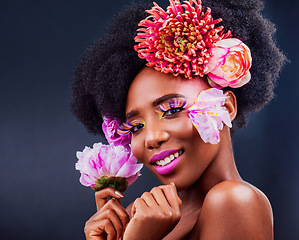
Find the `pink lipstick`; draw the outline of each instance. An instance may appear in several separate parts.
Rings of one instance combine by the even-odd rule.
[[[170,173],[171,172],[172,172],[179,162],[181,158],[180,156],[182,155],[183,151],[183,150],[176,149],[174,150],[170,150],[164,151],[160,153],[155,155],[150,159],[150,163],[153,164],[155,164],[155,168],[158,173],[162,175],[165,175]]]

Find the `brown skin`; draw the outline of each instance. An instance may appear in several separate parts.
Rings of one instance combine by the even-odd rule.
[[[187,110],[193,103],[200,92],[209,88],[206,80],[198,77],[188,80],[168,74],[161,73],[146,67],[135,78],[128,92],[126,112],[128,113],[133,111],[137,114],[128,120],[145,121],[145,126],[134,133],[132,139],[132,149],[134,156],[146,166],[160,181],[163,185],[155,188],[139,197],[128,207],[127,211],[115,200],[106,201],[109,195],[120,199],[113,189],[106,189],[96,193],[96,199],[98,211],[86,224],[85,232],[87,240],[112,239],[118,239],[122,235],[125,240],[142,239],[173,239],[230,240],[238,239],[249,240],[255,240],[259,239],[268,240],[273,239],[273,221],[271,207],[265,195],[258,189],[242,180],[235,166],[229,129],[226,125],[220,132],[221,141],[217,144],[204,143],[188,117]],[[185,109],[165,118],[159,119],[153,101],[167,94],[177,93],[186,97],[187,104]],[[148,160],[154,155],[163,151],[172,149],[183,149],[181,159],[173,171],[165,175],[158,174],[154,166]],[[227,92],[227,99],[225,105],[232,121],[236,115],[236,98],[232,92]],[[179,198],[176,192],[179,191]]]

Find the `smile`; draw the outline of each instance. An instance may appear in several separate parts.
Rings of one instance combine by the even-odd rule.
[[[166,175],[171,173],[176,167],[180,161],[181,157],[181,156],[184,152],[184,150],[182,149],[174,149],[172,150],[167,150],[155,155],[150,159],[150,163],[153,164],[158,174],[162,175]]]
[[[179,151],[173,154],[171,154],[165,158],[161,160],[155,162],[156,165],[160,166],[164,166],[170,163],[181,155],[183,152],[184,151],[180,150]]]

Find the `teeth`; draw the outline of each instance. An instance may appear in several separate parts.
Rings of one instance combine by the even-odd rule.
[[[180,150],[180,151],[174,154],[172,154],[164,159],[160,160],[155,163],[156,164],[159,166],[164,166],[168,164],[172,161],[178,157],[182,154],[182,150]]]
[[[160,166],[162,166],[166,165],[166,161],[164,160],[159,160],[161,161],[157,161],[156,164]]]
[[[163,160],[167,163],[166,164],[170,163],[170,161],[171,161],[169,157],[167,157]]]

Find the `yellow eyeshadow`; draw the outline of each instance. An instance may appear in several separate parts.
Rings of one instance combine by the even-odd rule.
[[[182,98],[172,98],[162,103],[157,107],[156,111],[158,114],[159,119],[162,119],[165,113],[170,110],[172,109],[183,108],[186,106],[186,99]]]

